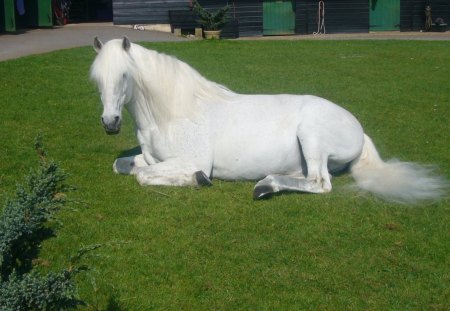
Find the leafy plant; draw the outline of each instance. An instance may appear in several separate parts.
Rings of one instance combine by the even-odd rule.
[[[227,5],[217,10],[218,11],[211,12],[200,5],[197,0],[192,0],[192,6],[194,11],[199,17],[199,23],[202,24],[205,30],[219,30],[227,21],[226,15],[231,6]]]
[[[31,170],[25,181],[25,184],[17,187],[15,198],[7,201],[0,217],[0,310],[59,310],[73,308],[83,303],[77,297],[77,293],[73,278],[79,272],[87,268],[83,266],[78,267],[76,263],[80,256],[73,257],[70,267],[59,272],[52,272],[43,277],[33,269],[39,250],[41,242],[48,237],[52,236],[53,232],[47,225],[66,202],[65,192],[71,189],[65,183],[66,175],[54,161],[47,161],[46,153],[42,147],[40,135],[35,140],[35,147],[40,159],[40,164],[37,169]],[[83,250],[78,254],[85,254]]]

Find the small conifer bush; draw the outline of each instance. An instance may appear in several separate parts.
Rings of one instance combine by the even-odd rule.
[[[14,198],[7,200],[0,216],[0,310],[61,310],[73,308],[83,303],[78,297],[73,277],[86,267],[76,267],[73,262],[68,268],[58,272],[53,272],[43,275],[33,269],[33,265],[38,255],[41,242],[53,235],[49,222],[54,219],[55,215],[66,203],[66,193],[69,189],[65,182],[66,175],[55,162],[47,160],[39,135],[35,143],[35,148],[40,158],[40,162],[38,168],[31,170],[23,185],[19,185]]]

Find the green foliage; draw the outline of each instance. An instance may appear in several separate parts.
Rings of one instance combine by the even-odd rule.
[[[197,0],[192,0],[192,4],[194,12],[198,14],[199,18],[199,23],[203,25],[206,30],[219,30],[227,21],[226,15],[231,6],[227,5],[215,11],[210,11],[202,7]]]
[[[1,282],[0,297],[1,306],[0,310],[4,311],[11,310],[64,310],[76,307],[83,303],[76,299],[77,292],[73,280],[74,276],[78,270],[64,270],[58,273],[50,273],[44,277],[35,272],[31,272],[23,275],[19,275],[15,272],[12,273],[7,281]]]
[[[66,202],[65,192],[69,189],[65,183],[66,175],[55,162],[48,162],[45,157],[45,152],[38,136],[35,143],[35,147],[40,159],[40,164],[37,169],[31,170],[25,181],[24,185],[18,185],[15,198],[7,201],[0,218],[0,310],[58,310],[71,308],[81,303],[76,298],[77,294],[73,279],[74,275],[79,272],[80,268],[71,267],[60,272],[42,276],[33,270],[33,263],[39,252],[40,246],[43,240],[51,236],[52,230],[45,225],[54,219],[55,215]]]

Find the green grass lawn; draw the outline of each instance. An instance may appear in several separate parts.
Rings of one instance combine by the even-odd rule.
[[[0,164],[0,200],[13,193],[16,183],[38,162],[32,146],[37,134],[42,131],[47,152],[70,174],[69,183],[78,187],[69,197],[79,203],[59,214],[63,225],[58,234],[43,245],[41,257],[50,263],[46,270],[65,266],[70,256],[83,246],[98,243],[104,244],[87,261],[93,270],[78,278],[80,295],[88,304],[88,310],[348,310],[448,310],[450,306],[450,200],[415,207],[391,204],[354,190],[350,176],[344,175],[333,178],[333,192],[325,195],[284,194],[265,201],[252,201],[253,182],[226,182],[215,180],[211,188],[140,187],[132,176],[113,175],[111,164],[117,156],[137,145],[130,118],[126,114],[121,135],[106,136],[100,123],[101,103],[95,87],[89,80],[89,68],[95,56],[93,49],[86,47],[0,62]],[[241,93],[286,93],[318,95],[334,101],[352,112],[361,122],[383,157],[438,165],[439,173],[450,179],[450,42],[374,41],[227,41],[146,44],[146,46],[173,55],[189,63],[207,77]]]

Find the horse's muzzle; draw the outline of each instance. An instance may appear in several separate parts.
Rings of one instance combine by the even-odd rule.
[[[118,116],[116,116],[112,118],[102,117],[101,120],[106,133],[109,135],[114,135],[119,133],[120,132],[121,124],[121,118]]]

